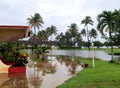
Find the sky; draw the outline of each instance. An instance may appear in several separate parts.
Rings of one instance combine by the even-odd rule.
[[[66,32],[66,31],[71,23],[75,23],[78,25],[79,29],[79,32],[85,26],[81,25],[81,20],[83,20],[86,16],[90,16],[94,22],[94,25],[90,27],[96,29],[97,21],[96,19],[98,14],[102,13],[105,10],[109,11],[108,10],[112,11],[115,9],[120,9],[120,0],[0,0],[0,25],[28,25],[27,22],[27,18],[36,13],[39,13],[43,19],[44,23],[42,28],[40,29],[44,29],[52,25],[56,26],[59,34],[61,32]]]

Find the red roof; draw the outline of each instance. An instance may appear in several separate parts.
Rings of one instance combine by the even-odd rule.
[[[29,33],[30,29],[30,26],[21,26],[9,25],[0,25],[0,29],[27,29]]]

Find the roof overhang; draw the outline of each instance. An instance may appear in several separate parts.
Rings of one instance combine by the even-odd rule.
[[[16,26],[4,25],[0,25],[0,42],[5,41],[15,41],[22,38],[28,37],[28,35],[30,31],[30,26]]]

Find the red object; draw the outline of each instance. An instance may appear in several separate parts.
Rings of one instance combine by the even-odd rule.
[[[26,73],[9,73],[8,76],[10,78],[26,78]]]
[[[25,66],[23,67],[10,67],[8,70],[9,73],[26,73],[26,67]]]
[[[27,29],[28,32],[30,32],[30,26],[23,26],[11,25],[0,25],[0,29]]]
[[[87,66],[88,68],[88,64],[84,64],[85,69]]]

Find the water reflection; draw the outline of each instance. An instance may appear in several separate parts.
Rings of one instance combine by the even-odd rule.
[[[30,58],[28,65],[26,67],[26,73],[22,73],[16,74],[18,73],[11,74],[5,73],[7,74],[0,74],[0,88],[54,88],[70,78],[71,77],[73,76],[81,70],[82,70],[82,68],[80,64],[80,62],[76,61],[75,61],[69,57],[61,56],[54,56],[50,57],[49,55],[48,60],[44,61],[37,62],[33,62]]]
[[[0,81],[0,88],[29,88],[28,85],[28,81],[27,81],[25,73],[20,74],[22,73],[14,74],[10,74],[2,73],[4,74],[0,74]],[[1,77],[5,77],[3,78],[1,78]]]
[[[70,73],[72,75],[77,72],[77,68],[80,64],[80,62],[79,61],[75,61],[72,59],[70,58],[72,57],[66,56],[67,57],[63,56],[57,56],[57,58],[56,58],[58,62],[62,63],[60,64],[65,64],[65,65],[68,69],[68,70]]]
[[[74,60],[69,58],[70,57],[60,56],[51,56],[53,57],[48,57],[48,60],[39,62],[34,63],[36,62],[29,61],[31,62],[29,63],[27,69],[28,67],[27,72],[28,80],[32,80],[31,79],[35,81],[38,81],[36,82],[34,83],[35,82],[31,82],[34,84],[35,87],[31,86],[31,84],[29,81],[30,85],[29,83],[30,88],[49,88],[47,87],[52,88],[56,88],[54,87],[62,83],[66,80],[73,76],[74,75],[79,71],[83,69],[82,68],[79,62],[75,61]],[[40,84],[37,84],[37,83],[38,82]],[[31,77],[33,78],[30,78]]]

